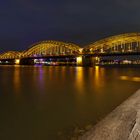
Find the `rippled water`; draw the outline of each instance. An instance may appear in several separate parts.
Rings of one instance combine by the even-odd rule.
[[[66,137],[71,134],[75,127],[83,127],[89,124],[94,124],[110,112],[118,105],[132,94],[138,89],[140,88],[140,68],[136,68],[98,67],[99,66],[93,67],[44,67],[22,66],[0,66],[0,112],[0,140],[54,140],[61,139],[59,135],[66,135]]]

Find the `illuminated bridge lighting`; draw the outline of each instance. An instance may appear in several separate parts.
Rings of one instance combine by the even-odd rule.
[[[20,59],[16,59],[15,62],[16,65],[19,65],[20,63]]]
[[[83,52],[84,53],[89,54],[96,53],[100,54],[99,53],[127,53],[136,52],[140,52],[140,33],[130,33],[126,34],[123,34],[119,35],[106,38],[98,41],[94,43],[88,45],[84,47]]]
[[[20,58],[22,53],[21,52],[13,51],[9,51],[7,52],[6,52],[0,55],[0,59],[15,59]]]
[[[77,45],[72,43],[68,43],[57,41],[45,41],[39,42],[30,46],[29,49],[26,50],[22,52],[14,51],[9,51],[2,54],[0,54],[0,63],[3,64],[7,63],[10,64],[63,64],[70,64],[83,65],[83,63],[90,64],[90,65],[111,64],[140,64],[140,33],[130,33],[126,34],[123,34],[110,37],[97,41],[88,45],[83,48],[81,48]]]
[[[82,65],[82,56],[77,57],[77,61],[76,59],[78,65]]]
[[[34,57],[49,56],[57,56],[70,55],[74,55],[79,54],[79,51],[80,47],[76,45],[71,43],[67,43],[55,41],[43,41],[32,45],[28,50],[24,51],[24,54],[23,52],[22,57]]]

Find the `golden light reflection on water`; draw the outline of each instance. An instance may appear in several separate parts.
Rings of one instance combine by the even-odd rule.
[[[15,93],[19,93],[20,91],[20,67],[15,65],[14,74],[14,76],[13,80]]]
[[[95,80],[96,86],[98,86],[99,88],[100,84],[100,78],[99,74],[100,76],[99,66],[95,66]]]
[[[2,99],[1,106],[3,109],[3,102],[9,106],[15,110],[11,116],[19,114],[18,115],[20,122],[19,121],[16,123],[23,123],[23,113],[31,115],[30,119],[27,115],[24,121],[27,122],[29,121],[32,122],[32,118],[38,114],[39,114],[39,126],[40,130],[39,135],[42,135],[42,130],[45,135],[49,135],[49,130],[53,130],[53,135],[65,128],[67,130],[71,130],[71,126],[78,124],[78,126],[83,126],[91,122],[96,123],[102,117],[107,113],[111,111],[121,102],[133,93],[139,86],[138,82],[140,78],[139,69],[133,70],[128,72],[127,69],[114,68],[95,67],[28,67],[11,67],[5,67],[0,69],[1,79],[1,91],[5,93],[13,93],[9,96],[1,96]],[[132,80],[137,82],[130,82],[128,81],[120,82],[119,75],[122,80]],[[32,123],[29,127],[30,129],[34,129]],[[18,113],[20,108],[22,108],[22,112]],[[4,120],[3,126],[5,126],[5,122],[8,120]],[[6,127],[8,127],[10,123],[6,123]],[[65,134],[66,130],[62,131],[62,134]],[[38,129],[36,131],[38,134]],[[52,138],[48,138],[51,140]]]
[[[103,85],[104,87],[104,81],[105,83],[104,79],[105,73],[104,68],[98,67],[100,66],[95,66],[95,70],[94,73],[93,73],[95,78],[94,79],[94,84],[96,85],[93,87],[98,89],[102,87]]]
[[[140,77],[133,77],[132,80],[136,82],[140,82]]]
[[[104,77],[105,75],[105,69],[103,68],[98,67],[100,66],[95,66],[93,70],[93,68],[90,68],[86,69],[88,68],[78,67],[76,69],[76,88],[77,88],[79,93],[84,93],[87,88],[87,87],[84,86],[88,83],[85,83],[87,80],[89,84],[94,86],[89,86],[91,87],[87,90],[91,90],[95,89],[99,90],[103,85],[104,87],[105,81]]]
[[[84,77],[83,71],[83,67],[77,67],[76,70],[76,88],[77,88],[79,93],[84,93],[84,79],[83,75]]]
[[[120,76],[120,79],[123,80],[129,80],[129,77],[127,76]]]
[[[134,77],[124,76],[120,76],[119,79],[129,81],[140,82],[140,77]]]

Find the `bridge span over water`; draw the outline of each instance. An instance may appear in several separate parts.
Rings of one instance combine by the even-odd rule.
[[[123,34],[110,37],[97,41],[86,46],[82,48],[79,46],[75,44],[71,43],[66,43],[58,41],[45,41],[39,42],[30,46],[28,49],[22,52],[14,51],[10,51],[0,54],[0,63],[3,64],[17,64],[48,65],[96,65],[101,64],[99,65],[112,64],[140,64],[140,33],[129,33],[127,34]]]

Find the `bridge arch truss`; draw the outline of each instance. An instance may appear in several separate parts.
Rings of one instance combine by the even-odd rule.
[[[127,34],[123,34],[106,38],[102,40],[100,40],[96,42],[86,46],[83,50],[83,53],[93,54],[108,53],[108,54],[113,53],[127,53],[136,52],[140,52],[140,33],[129,33]]]
[[[80,54],[79,53],[79,51],[80,47],[76,45],[71,43],[67,43],[56,41],[43,41],[32,45],[28,50],[26,50],[22,53],[22,57],[24,58],[28,57],[26,58],[31,57],[39,57],[54,56],[72,55]]]
[[[22,53],[21,52],[13,51],[10,51],[0,54],[0,58],[1,60],[4,59],[16,59],[20,58],[20,57]]]

